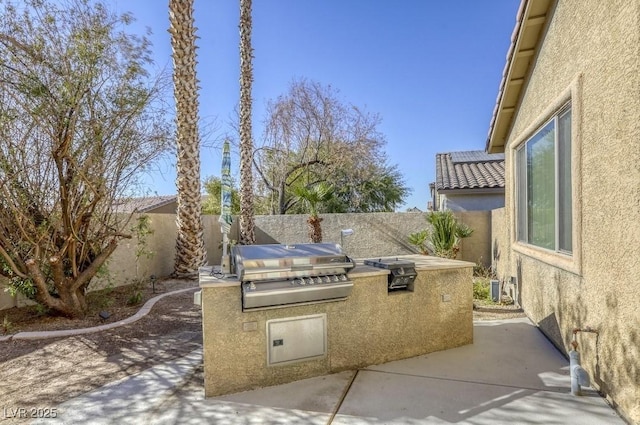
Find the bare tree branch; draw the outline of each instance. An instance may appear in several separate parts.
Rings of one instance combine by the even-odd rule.
[[[168,150],[172,128],[163,98],[168,85],[165,76],[149,77],[150,45],[146,37],[130,36],[124,30],[131,19],[115,15],[102,1],[69,0],[65,3],[24,0],[19,10],[7,1],[0,4],[0,89],[0,198],[0,260],[4,270],[11,269],[14,277],[33,282],[36,300],[54,310],[70,316],[80,316],[86,307],[84,290],[122,238],[130,237],[125,230],[131,217],[118,214],[116,200],[132,193],[141,173]]]

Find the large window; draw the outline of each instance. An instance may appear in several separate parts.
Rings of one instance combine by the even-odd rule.
[[[547,249],[565,253],[572,253],[572,195],[571,172],[571,106],[566,106],[539,130],[516,151],[517,191],[517,236],[519,241]]]

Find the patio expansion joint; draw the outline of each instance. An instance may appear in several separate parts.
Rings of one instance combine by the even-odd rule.
[[[544,391],[562,394],[566,394],[570,393],[570,389],[546,388],[538,388],[495,383],[461,379],[432,376],[419,375],[407,373],[386,371],[366,368],[361,370],[369,372],[412,377],[419,378],[429,379],[462,383],[498,387],[518,389],[534,391]]]
[[[360,369],[357,369],[353,375],[348,384],[343,391],[340,398],[337,403],[330,416],[327,422],[327,425],[331,425],[342,406],[346,397],[350,390],[359,373]]]

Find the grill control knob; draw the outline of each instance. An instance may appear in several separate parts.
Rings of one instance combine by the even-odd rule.
[[[346,274],[345,276],[344,274],[340,276],[340,280],[343,281],[347,281],[347,279]]]

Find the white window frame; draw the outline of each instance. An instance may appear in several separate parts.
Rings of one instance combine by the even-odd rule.
[[[508,144],[508,156],[511,166],[509,170],[512,178],[507,183],[510,188],[510,199],[508,204],[512,213],[510,215],[512,248],[516,252],[578,275],[582,275],[582,248],[581,157],[581,128],[582,104],[581,75],[577,75],[568,87],[553,101],[544,110],[530,125]],[[564,106],[571,104],[571,174],[572,178],[571,197],[572,219],[571,223],[572,231],[572,248],[570,254],[559,251],[546,249],[518,240],[518,201],[519,197],[518,160],[519,149],[550,121],[565,111]],[[556,224],[558,219],[558,208],[556,208]],[[556,248],[559,233],[556,231]],[[556,203],[558,194],[556,189]]]

